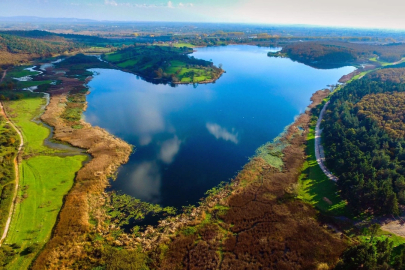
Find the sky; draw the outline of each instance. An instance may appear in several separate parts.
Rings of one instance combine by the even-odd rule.
[[[36,16],[40,17],[73,18],[122,21],[165,21],[188,22],[211,22],[277,24],[304,24],[330,26],[341,26],[375,28],[405,29],[405,17],[403,13],[405,9],[405,0],[281,0],[277,1],[271,0],[132,0],[0,0],[0,16]]]

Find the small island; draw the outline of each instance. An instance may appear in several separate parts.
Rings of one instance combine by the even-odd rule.
[[[218,79],[224,72],[220,66],[216,67],[212,62],[195,58],[188,55],[193,52],[193,48],[183,47],[179,48],[168,46],[139,46],[134,45],[119,50],[115,52],[103,55],[103,59],[113,64],[121,69],[138,75],[149,82],[158,83],[188,84],[191,83],[211,83]]]

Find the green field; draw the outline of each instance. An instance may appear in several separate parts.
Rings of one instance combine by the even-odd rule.
[[[209,70],[194,68],[188,68],[186,63],[179,61],[170,61],[170,67],[169,67],[164,71],[170,74],[174,74],[178,71],[178,76],[181,82],[183,83],[187,83],[195,81],[197,82],[204,81],[212,79],[212,75]],[[195,74],[194,76],[194,80],[189,76],[188,75],[189,72],[193,72]]]
[[[107,53],[109,54],[105,54],[105,59],[106,61],[115,62],[121,61],[123,57],[123,55],[118,53]]]
[[[30,120],[41,114],[45,101],[41,94],[35,94],[25,91],[22,99],[6,102],[7,111],[11,119],[22,132],[24,140],[24,150],[25,158],[19,166],[20,172],[20,180],[17,201],[9,232],[5,241],[7,245],[12,245],[16,252],[11,263],[7,267],[7,269],[27,269],[32,260],[49,238],[63,202],[63,198],[73,185],[75,174],[81,167],[87,157],[83,155],[64,157],[52,156],[56,151],[43,145],[44,139],[48,137],[50,131],[45,127]]]
[[[375,57],[371,58],[368,60],[381,64],[379,65],[386,67],[384,66],[394,65],[394,63],[393,63],[383,61],[379,60]],[[395,62],[395,64],[397,64],[405,62],[405,57],[400,60],[401,61]]]
[[[34,72],[27,70],[24,69],[28,67],[29,66],[18,66],[20,67],[15,67],[10,71],[7,72],[7,77],[14,78],[18,78],[28,76],[37,75],[40,73],[38,72]]]
[[[18,87],[21,88],[26,88],[34,86],[45,85],[45,84],[49,84],[53,81],[47,80],[43,81],[29,81],[17,82]]]
[[[37,156],[24,161],[20,166],[21,173],[20,184],[20,188],[18,194],[19,201],[16,205],[14,214],[8,235],[5,243],[10,245],[15,243],[20,247],[21,253],[17,254],[7,269],[27,269],[33,258],[50,237],[52,229],[56,221],[57,216],[62,206],[62,201],[65,194],[69,191],[73,184],[75,172],[79,170],[86,156],[76,156],[63,158],[54,156]],[[32,252],[28,254],[27,248],[31,246],[34,247]]]
[[[193,48],[196,46],[190,43],[184,43],[180,42],[178,43],[173,43],[172,46],[177,48],[181,48],[185,47],[189,48]],[[170,46],[170,44],[166,43],[162,44],[157,44],[155,45],[162,46]]]
[[[337,216],[342,215],[349,216],[349,211],[347,210],[346,203],[339,195],[337,185],[325,175],[317,163],[315,156],[315,132],[314,128],[315,124],[312,124],[307,139],[307,147],[306,145],[307,158],[302,169],[302,173],[299,180],[298,198],[303,200],[311,204],[325,214]],[[324,198],[328,198],[328,201]]]
[[[49,136],[50,132],[47,128],[30,120],[37,117],[41,114],[41,107],[45,106],[46,100],[42,96],[42,94],[36,94],[37,97],[27,98],[22,99],[17,101],[10,101],[5,103],[9,116],[14,123],[21,131],[23,135],[24,141],[24,150],[25,154],[49,153],[53,153],[56,151],[48,148],[43,145],[43,141]]]
[[[173,44],[173,46],[178,48],[181,47],[186,47],[191,48],[195,47],[193,44],[189,43],[177,43]]]
[[[120,67],[125,68],[132,66],[133,66],[138,62],[135,60],[128,60],[119,64],[116,64]]]

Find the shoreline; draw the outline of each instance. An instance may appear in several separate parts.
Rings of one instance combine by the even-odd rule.
[[[40,117],[43,122],[54,128],[54,138],[78,148],[85,149],[87,153],[93,158],[81,168],[76,174],[73,186],[64,199],[63,205],[54,228],[50,239],[32,265],[32,269],[42,269],[56,261],[68,261],[65,267],[71,267],[69,263],[73,261],[68,259],[75,257],[75,254],[83,252],[83,246],[77,247],[75,243],[83,242],[87,233],[92,230],[93,225],[89,223],[92,212],[89,202],[93,196],[100,196],[108,185],[108,178],[115,173],[120,165],[126,163],[132,150],[131,146],[122,140],[117,138],[110,134],[105,130],[98,127],[93,127],[82,119],[79,122],[82,127],[81,129],[76,129],[69,125],[61,116],[68,101],[68,94],[76,86],[84,84],[80,80],[63,77],[64,75],[56,75],[55,68],[53,76],[57,76],[63,82],[49,91],[50,95],[50,101],[43,115]],[[90,77],[85,80],[86,85]]]
[[[71,190],[66,196],[64,204],[50,240],[33,264],[33,269],[41,269],[45,265],[49,265],[53,262],[59,262],[64,261],[68,268],[72,262],[76,256],[70,250],[75,243],[83,242],[87,232],[94,230],[93,226],[88,223],[91,213],[91,197],[98,198],[104,192],[105,188],[108,184],[108,176],[112,175],[121,165],[127,162],[131,149],[126,142],[116,138],[111,134],[104,130],[98,127],[93,127],[82,119],[80,122],[83,126],[83,129],[75,130],[62,122],[60,117],[63,112],[63,104],[66,104],[70,87],[65,88],[65,81],[62,80],[62,84],[51,94],[50,102],[45,112],[41,117],[44,122],[54,127],[54,137],[59,140],[70,143],[71,145],[85,149],[93,156],[93,160],[80,169],[75,179],[74,185]],[[112,143],[119,144],[120,151],[124,151],[124,154],[115,159],[101,160],[107,158],[105,155],[99,156],[97,154],[101,149],[94,145],[94,141],[101,141],[110,145]],[[295,121],[287,128],[287,132],[282,136],[281,140],[294,140],[292,133],[296,132],[300,133],[298,126],[303,117],[307,119],[307,112],[299,115]],[[178,221],[167,223],[165,219],[157,226],[163,229],[170,223],[169,232],[184,227],[187,223],[184,219],[184,213],[176,217]],[[227,190],[219,194],[219,197],[214,197],[206,198],[207,201],[205,206],[212,207],[229,195]],[[143,238],[148,241],[143,242],[144,246],[154,246],[147,238],[149,234],[154,232],[154,228],[146,230]],[[90,165],[99,162],[103,163],[101,170],[91,170]],[[203,213],[197,209],[189,222],[195,222],[195,218]],[[116,149],[116,145],[107,149],[111,155],[117,154]],[[232,184],[232,189],[236,188],[240,183],[238,176]],[[83,246],[79,245],[77,252],[83,253]],[[313,94],[311,99],[313,102],[309,106],[319,101],[312,100],[318,91]],[[248,162],[244,167],[249,167],[252,162]],[[70,82],[74,79],[66,79],[66,83]],[[85,85],[91,77],[87,77]],[[257,160],[256,156],[253,160]]]

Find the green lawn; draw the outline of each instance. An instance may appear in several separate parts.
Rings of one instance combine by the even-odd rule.
[[[76,156],[63,158],[54,156],[37,156],[24,161],[20,166],[21,172],[20,183],[20,187],[18,195],[19,201],[16,205],[14,216],[10,228],[9,233],[6,239],[6,244],[18,244],[21,248],[22,253],[17,255],[7,269],[27,269],[32,260],[49,238],[59,212],[62,206],[63,197],[72,187],[75,174],[81,167],[87,156]],[[24,249],[35,244],[38,244],[32,253],[24,255]]]
[[[299,180],[299,185],[298,198],[299,198],[311,204],[322,212],[326,214],[337,216],[343,215],[348,216],[350,215],[347,209],[345,201],[339,196],[338,189],[335,183],[329,179],[323,172],[317,163],[315,156],[315,141],[314,126],[313,124],[308,135],[306,151],[308,156],[302,169],[302,173]],[[328,202],[323,198],[327,198],[330,202]]]

